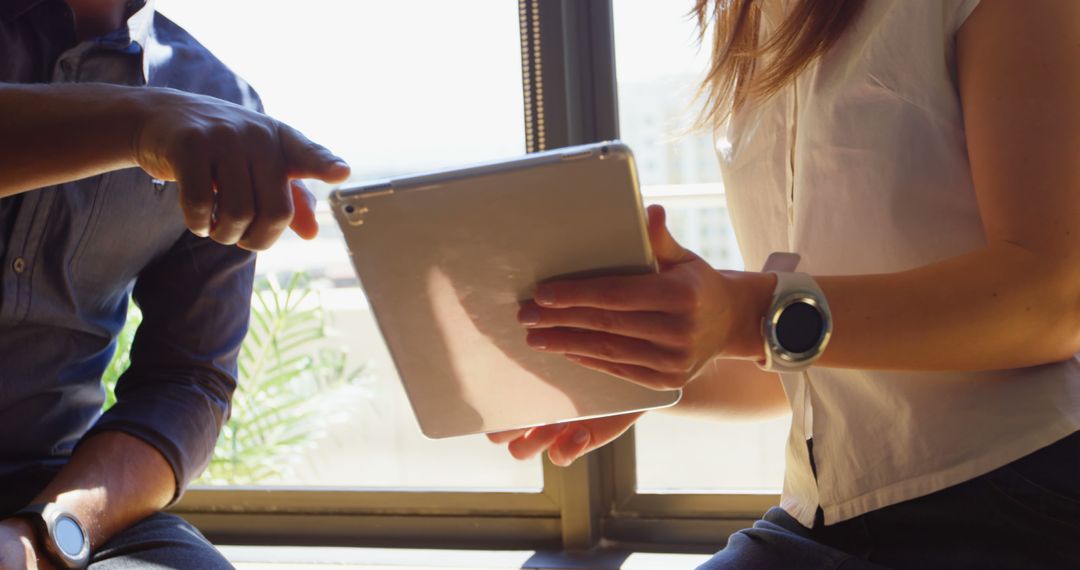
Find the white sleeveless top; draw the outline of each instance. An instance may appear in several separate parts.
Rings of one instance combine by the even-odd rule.
[[[985,239],[969,167],[957,83],[954,36],[979,0],[868,0],[861,14],[831,51],[801,74],[793,85],[754,109],[736,114],[717,134],[717,148],[736,234],[747,269],[758,269],[772,251],[792,251],[803,255],[799,270],[818,275],[870,274],[904,271],[984,247]],[[794,415],[787,451],[782,507],[804,525],[811,526],[819,504],[828,525],[967,481],[1080,430],[1080,359],[1025,369],[972,373],[905,373],[819,368],[781,378]],[[812,475],[805,440],[813,436],[818,478]],[[764,18],[766,35],[782,12]]]

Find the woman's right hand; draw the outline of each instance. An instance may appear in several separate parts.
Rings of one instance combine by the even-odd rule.
[[[536,427],[488,434],[488,439],[497,444],[507,444],[510,454],[517,459],[524,460],[529,459],[545,451],[553,464],[564,467],[568,466],[580,457],[613,441],[625,432],[642,416],[644,412],[633,413]]]
[[[268,116],[218,99],[166,89],[141,90],[136,99],[136,128],[132,142],[133,160],[154,178],[178,181],[181,205],[188,228],[194,233],[228,245],[235,244],[250,250],[267,249],[289,226],[302,237],[309,239],[317,232],[314,210],[315,199],[297,180],[304,178],[318,179],[330,183],[345,182],[351,170],[344,161],[291,127]]]

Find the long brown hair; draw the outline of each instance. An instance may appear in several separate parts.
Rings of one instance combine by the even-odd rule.
[[[701,87],[704,106],[700,119],[702,125],[717,125],[732,111],[740,108],[750,101],[759,101],[781,90],[803,69],[832,46],[855,19],[865,0],[794,0],[785,18],[763,44],[759,40],[759,31],[762,14],[761,0],[697,0],[691,14],[696,18],[699,30],[699,42],[703,40],[710,24],[714,25],[711,65]]]

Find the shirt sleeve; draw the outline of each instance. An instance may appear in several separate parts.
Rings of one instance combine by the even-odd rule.
[[[105,413],[83,439],[101,431],[121,431],[145,441],[161,453],[173,469],[176,480],[175,502],[189,483],[205,469],[213,452],[220,430],[229,415],[231,397],[237,383],[237,358],[248,327],[255,260],[255,254],[186,232],[168,252],[143,269],[136,281],[133,297],[144,315],[131,347],[131,365],[116,383],[116,404]]]

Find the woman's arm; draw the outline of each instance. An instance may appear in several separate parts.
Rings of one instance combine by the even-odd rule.
[[[821,365],[866,368],[961,370],[1014,368],[1064,360],[1080,350],[1080,103],[1080,3],[1070,0],[1020,3],[1007,0],[984,0],[960,30],[958,41],[958,67],[968,152],[988,245],[980,251],[905,273],[870,277],[838,277],[818,279],[829,300],[835,299],[836,336]]]
[[[349,176],[349,168],[337,157],[290,127],[254,111],[217,99],[168,89],[94,84],[0,85],[0,197],[132,166],[140,166],[153,177],[179,182],[181,204],[188,227],[195,233],[226,244],[237,244],[249,249],[266,249],[289,225],[302,237],[313,237],[318,228],[313,213],[314,198],[300,185],[290,185],[290,179],[313,178],[339,183]]]
[[[777,374],[760,370],[754,363],[742,360],[714,359],[698,375],[695,380],[684,388],[681,400],[674,406],[657,411],[669,414],[716,421],[761,421],[791,412]],[[518,459],[528,459],[546,450],[552,462],[565,467],[582,456],[609,443],[620,436],[641,417],[642,412],[616,416],[489,434],[489,439],[496,443],[506,443],[511,454]]]
[[[726,359],[712,359],[699,373],[695,379],[684,387],[681,400],[678,405],[658,411],[674,415],[717,421],[764,421],[792,412],[777,374],[761,370],[753,361]]]
[[[1080,350],[1080,104],[1080,3],[1068,0],[1028,3],[984,0],[958,34],[960,83],[969,155],[987,239],[983,249],[914,270],[891,274],[817,278],[834,313],[834,336],[819,366],[899,370],[944,371],[1014,368],[1061,361]],[[764,355],[758,327],[775,280],[763,274],[714,271],[666,237],[669,264],[659,275],[553,283],[538,286],[536,315],[526,315],[530,343],[539,350],[562,353],[581,363],[658,389],[684,386],[713,357],[759,359]]]

